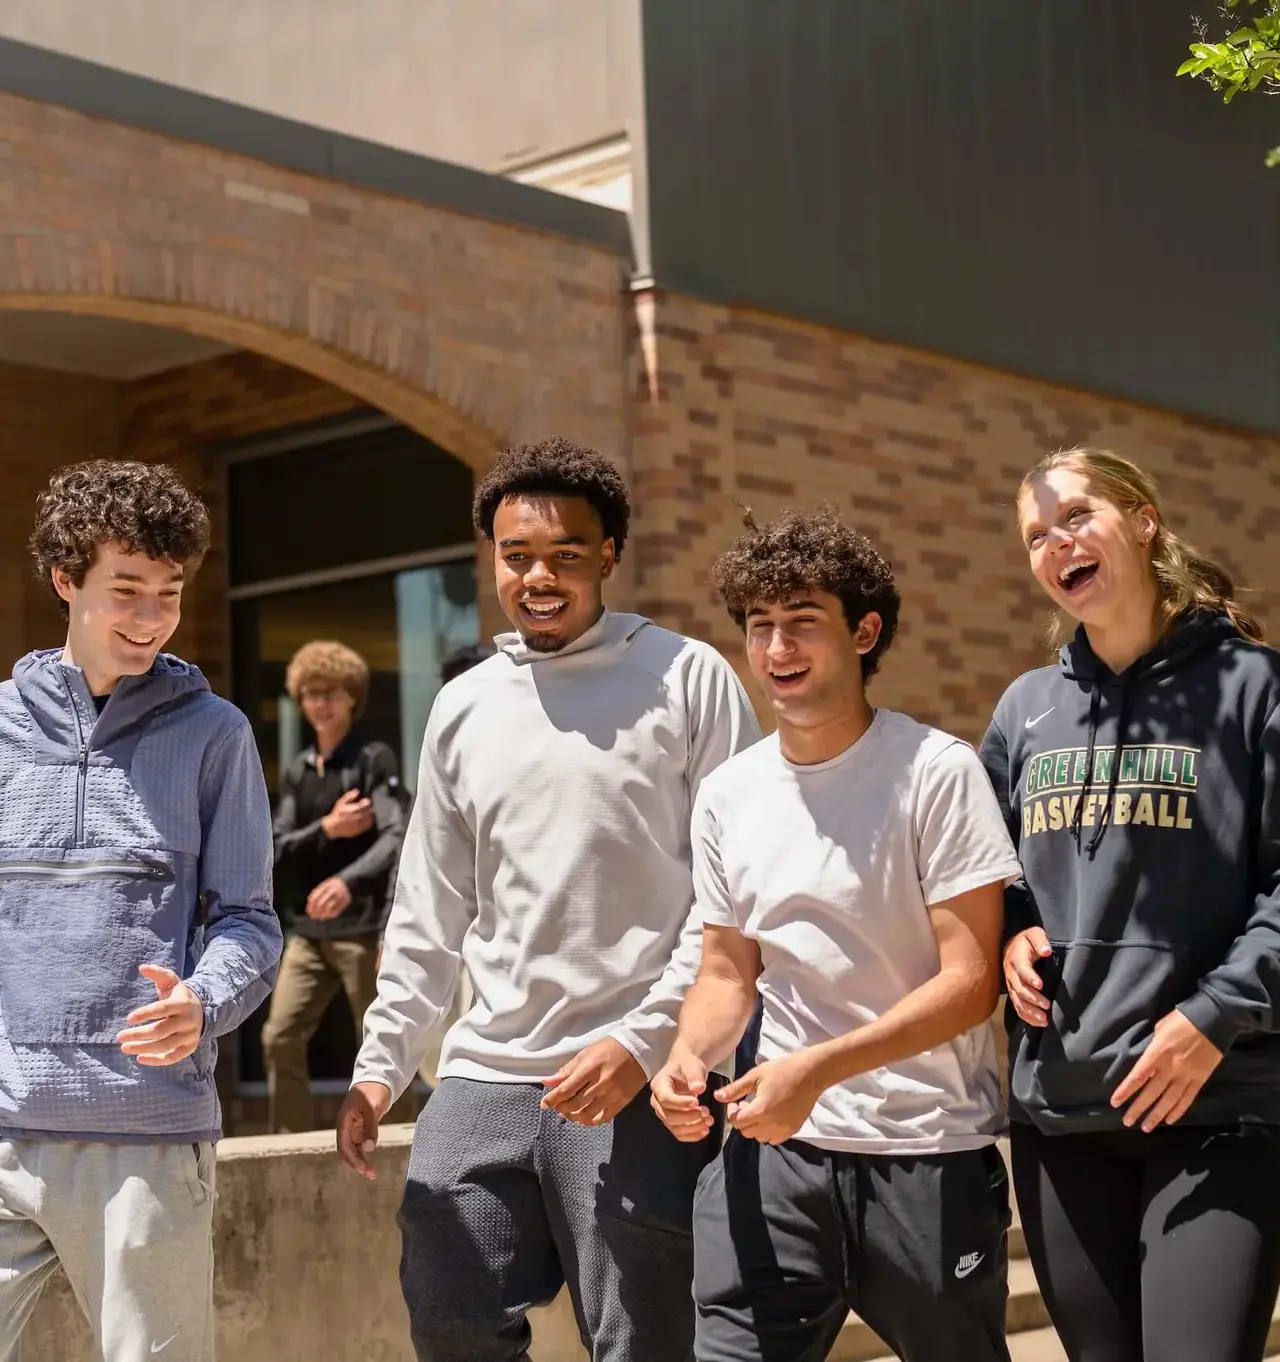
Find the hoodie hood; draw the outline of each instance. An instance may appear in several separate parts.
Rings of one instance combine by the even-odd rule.
[[[555,652],[543,652],[532,649],[515,630],[494,636],[495,647],[518,665],[552,662],[589,651],[618,653],[626,649],[637,634],[652,622],[645,617],[634,614],[605,610],[597,621],[579,637]]]
[[[160,653],[147,673],[122,678],[99,715],[81,668],[64,662],[62,648],[35,651],[18,660],[12,675],[21,701],[50,748],[75,754],[84,746],[102,746],[110,737],[140,724],[162,708],[184,697],[211,690],[199,668],[169,653]]]
[[[1078,627],[1073,639],[1060,650],[1059,663],[1065,679],[1105,685],[1125,685],[1136,679],[1165,675],[1176,670],[1198,652],[1216,645],[1223,640],[1237,638],[1238,633],[1228,617],[1221,612],[1202,611],[1191,614],[1178,621],[1152,648],[1121,673],[1113,673],[1094,653],[1083,626]]]

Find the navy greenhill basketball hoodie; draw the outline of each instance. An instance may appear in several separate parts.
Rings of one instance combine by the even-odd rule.
[[[1226,1055],[1182,1123],[1280,1122],[1280,653],[1242,639],[1223,613],[1193,613],[1126,671],[1114,675],[1093,653],[1082,629],[1061,652],[1059,665],[1024,674],[1005,692],[980,750],[1019,849],[1025,879],[1006,894],[1008,934],[1037,922],[1046,930],[1053,954],[1040,965],[1052,1016],[1046,1029],[1028,1027],[1007,1007],[1011,1060],[1011,1116],[1050,1132],[1105,1130],[1123,1123],[1108,1099],[1150,1041],[1157,1020],[1176,1007]]]

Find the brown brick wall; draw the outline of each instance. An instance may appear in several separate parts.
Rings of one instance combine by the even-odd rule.
[[[54,601],[34,579],[26,552],[36,496],[55,467],[82,459],[117,456],[172,462],[209,503],[214,519],[214,545],[184,605],[184,619],[171,647],[200,664],[217,690],[227,683],[225,524],[221,465],[212,448],[221,442],[315,420],[352,409],[355,398],[299,371],[250,353],[234,353],[128,384],[19,366],[0,366],[0,461],[6,493],[0,504],[0,648],[5,667],[26,650],[61,643],[64,629]]]
[[[639,507],[634,552],[638,608],[714,643],[740,661],[741,638],[704,589],[706,564],[740,529],[740,502],[766,517],[791,504],[835,503],[893,562],[905,597],[901,632],[874,687],[878,699],[971,739],[979,737],[1002,689],[1017,673],[1046,659],[1037,632],[1048,611],[1030,579],[1014,526],[1013,498],[1022,473],[1044,452],[1082,440],[1106,444],[1146,465],[1161,481],[1168,520],[1257,591],[1250,599],[1265,615],[1280,603],[1268,531],[1280,514],[1280,440],[1258,437],[786,319],[713,306],[676,296],[644,294],[637,298],[633,352],[633,475]]]
[[[116,386],[103,380],[0,364],[0,477],[4,491],[0,499],[0,676],[7,676],[14,659],[33,648],[58,646],[66,634],[54,597],[36,581],[26,549],[36,497],[54,468],[63,463],[118,453],[119,445]]]
[[[185,328],[303,369],[403,420],[478,469],[488,464],[495,446],[556,431],[576,436],[620,461],[625,459],[625,334],[620,296],[625,262],[608,250],[295,172],[0,93],[0,138],[6,226],[0,236],[0,305],[101,313]]]
[[[243,350],[120,386],[121,449],[126,457],[172,463],[209,504],[214,529],[212,547],[184,603],[184,620],[170,647],[201,666],[214,689],[224,693],[229,689],[229,614],[227,604],[227,533],[224,464],[217,451],[226,442],[335,416],[361,404],[351,395],[294,368]]]

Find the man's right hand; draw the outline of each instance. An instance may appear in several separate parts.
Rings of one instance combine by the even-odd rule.
[[[320,822],[326,836],[332,840],[353,838],[361,835],[373,827],[375,817],[370,799],[360,795],[358,790],[345,791],[331,810]]]
[[[1043,991],[1043,983],[1036,968],[1038,962],[1051,956],[1052,950],[1043,928],[1035,926],[1018,933],[1010,940],[1005,950],[1003,963],[1007,992],[1017,1014],[1026,1024],[1039,1028],[1047,1027],[1050,1004]]]
[[[371,1180],[376,1180],[376,1173],[367,1159],[377,1146],[379,1124],[391,1105],[392,1099],[391,1092],[384,1084],[377,1082],[362,1082],[353,1085],[342,1105],[337,1120],[337,1149],[342,1159],[350,1168]]]
[[[651,1083],[651,1107],[671,1133],[682,1142],[698,1142],[710,1134],[714,1119],[711,1111],[698,1100],[707,1089],[708,1073],[707,1066],[693,1055],[673,1053],[667,1064],[656,1074]]]

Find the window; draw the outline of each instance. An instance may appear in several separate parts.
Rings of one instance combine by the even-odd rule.
[[[439,686],[440,664],[451,650],[478,641],[478,622],[470,472],[431,442],[375,416],[322,431],[283,436],[232,454],[229,472],[233,696],[253,724],[273,801],[278,795],[279,771],[311,740],[299,711],[283,690],[286,665],[299,647],[315,638],[336,639],[359,651],[370,667],[371,686],[361,731],[388,743],[399,755],[405,784],[413,790],[425,721]],[[346,1087],[355,1056],[356,1034],[345,998],[337,996],[310,1046],[310,1070],[316,1091]],[[239,1031],[237,1073],[241,1090],[253,1092],[265,1081],[259,1039],[266,1005]]]

